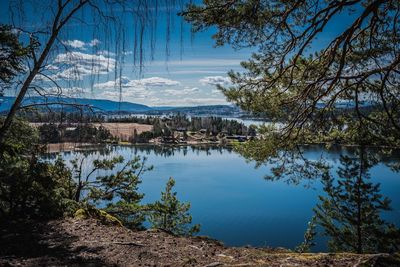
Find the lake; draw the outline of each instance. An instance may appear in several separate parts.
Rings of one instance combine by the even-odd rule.
[[[313,214],[312,208],[318,203],[318,195],[323,194],[321,182],[317,181],[303,181],[296,185],[287,183],[283,180],[269,181],[264,179],[265,175],[270,173],[271,165],[265,165],[255,168],[255,162],[249,162],[231,149],[227,148],[210,147],[201,149],[193,147],[116,146],[110,146],[106,149],[93,150],[88,157],[92,159],[122,155],[126,160],[138,155],[148,157],[147,164],[154,166],[154,170],[146,173],[142,176],[141,192],[145,193],[143,203],[150,203],[160,198],[160,193],[164,188],[169,177],[173,177],[176,181],[175,189],[180,200],[190,202],[193,222],[201,224],[201,234],[220,240],[230,246],[238,246],[249,245],[293,248],[303,241],[303,236],[308,222]],[[381,214],[385,219],[399,225],[400,221],[400,174],[391,170],[385,163],[400,161],[399,152],[383,163],[376,164],[370,171],[372,182],[381,184],[381,193],[391,199],[392,211]],[[337,166],[340,153],[351,154],[353,149],[338,147],[328,150],[319,146],[304,147],[304,156],[309,159],[319,159],[323,153],[330,165]],[[326,251],[326,239],[319,236],[314,251]],[[80,152],[64,152],[63,155],[66,160],[79,156]]]

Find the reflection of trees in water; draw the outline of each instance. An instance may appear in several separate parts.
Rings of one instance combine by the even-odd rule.
[[[321,180],[326,170],[341,162],[340,161],[341,156],[353,156],[358,153],[360,147],[354,146],[347,146],[333,145],[328,148],[322,145],[306,145],[297,147],[289,151],[280,151],[273,156],[256,162],[258,167],[264,165],[270,168],[271,172],[265,175],[265,179],[269,181],[284,181],[289,184],[301,184],[307,187],[311,187],[315,182]],[[369,161],[373,166],[381,163],[387,166],[393,171],[400,172],[400,150],[387,149],[381,148],[366,148],[365,150],[368,154]],[[243,155],[247,158],[252,159]]]
[[[380,184],[370,182],[370,178],[369,169],[379,162],[374,153],[369,153],[362,147],[356,151],[356,157],[345,155],[340,157],[340,166],[337,172],[339,178],[335,179],[328,170],[324,173],[322,181],[324,188],[325,195],[319,196],[320,201],[314,210],[317,222],[323,229],[323,234],[329,237],[329,248],[333,251],[348,251],[360,253],[389,252],[398,250],[400,245],[400,232],[394,225],[387,222],[381,218],[381,212],[391,210],[390,205],[390,200],[380,193]]]
[[[265,180],[274,181],[280,180],[290,184],[301,184],[311,188],[319,179],[322,183],[324,194],[319,197],[320,201],[314,210],[316,218],[311,220],[322,227],[322,234],[330,238],[329,247],[332,251],[348,251],[360,253],[375,252],[390,252],[400,248],[400,231],[395,225],[387,222],[381,216],[383,212],[387,212],[391,210],[389,199],[381,194],[380,184],[371,182],[369,171],[375,165],[384,164],[394,171],[399,171],[399,151],[386,150],[382,148],[366,148],[358,146],[347,147],[333,146],[321,153],[321,146],[313,145],[300,147],[291,151],[283,151],[268,159],[266,163],[271,168],[271,172],[265,176]],[[331,173],[337,168],[337,177]],[[311,228],[308,233],[313,233]],[[312,244],[308,242],[304,245]]]
[[[213,146],[207,145],[202,146],[200,145],[174,146],[146,145],[118,146],[112,145],[103,145],[101,146],[97,146],[89,147],[83,150],[75,151],[66,151],[61,153],[66,157],[69,157],[74,154],[94,155],[96,154],[102,157],[121,153],[122,150],[131,150],[134,155],[142,154],[143,155],[148,155],[153,154],[157,156],[170,157],[181,153],[185,156],[190,152],[197,155],[201,155],[200,154],[209,156],[213,153],[218,152],[219,154],[228,153],[232,153],[233,149],[229,147]],[[59,153],[47,153],[44,157],[44,159],[55,159]]]
[[[134,154],[144,154],[148,155],[153,154],[157,156],[170,157],[181,153],[185,156],[190,152],[197,155],[203,154],[210,156],[214,152],[219,152],[220,154],[227,153],[231,153],[232,149],[231,148],[216,146],[202,146],[198,145],[186,146],[174,146],[146,145],[142,146],[128,146],[128,149],[132,149]]]

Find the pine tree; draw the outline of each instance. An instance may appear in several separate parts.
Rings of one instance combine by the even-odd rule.
[[[308,226],[306,231],[304,235],[304,240],[300,245],[295,248],[295,251],[300,253],[309,252],[313,246],[315,246],[314,240],[316,235],[317,235],[316,226],[316,218],[314,215],[311,220],[308,222]]]
[[[390,252],[398,249],[400,244],[399,231],[394,225],[388,223],[380,217],[381,212],[390,210],[390,200],[380,194],[380,185],[369,182],[370,178],[368,171],[371,165],[366,155],[366,152],[362,146],[359,151],[359,158],[352,158],[348,156],[341,156],[340,163],[342,165],[337,172],[339,177],[337,183],[333,177],[327,172],[324,176],[323,183],[326,196],[320,196],[320,202],[314,210],[317,221],[324,229],[324,235],[330,236],[329,247],[331,251],[347,251],[359,253]]]
[[[89,188],[90,192],[88,196],[88,201],[90,202],[97,203],[102,202],[106,204],[105,211],[116,217],[127,227],[133,229],[143,229],[142,223],[145,221],[145,216],[140,202],[144,195],[144,194],[138,192],[138,186],[141,182],[140,178],[143,173],[152,169],[152,166],[148,167],[145,166],[146,158],[135,157],[134,159],[128,161],[114,174],[102,176],[97,176],[96,179]],[[94,163],[96,168],[105,170],[109,169],[112,170],[119,164],[123,163],[124,158],[122,156],[109,160],[98,161]]]
[[[190,208],[190,203],[181,203],[177,198],[177,192],[172,192],[175,182],[173,178],[169,178],[166,187],[165,192],[161,192],[161,201],[157,201],[153,204],[151,206],[152,211],[149,218],[153,228],[157,228],[172,232],[173,234],[180,235],[191,235],[200,231],[200,225],[191,226],[192,218],[188,212]]]
[[[70,172],[74,174],[73,179],[74,190],[73,198],[77,203],[86,205],[93,207],[103,203],[105,206],[104,210],[119,219],[126,227],[134,229],[139,229],[143,228],[142,224],[146,218],[140,202],[144,195],[138,192],[138,186],[141,182],[140,178],[143,173],[152,169],[152,166],[148,167],[145,164],[146,158],[136,157],[126,162],[122,156],[118,156],[110,159],[94,160],[92,169],[83,176],[83,167],[85,163],[86,157],[71,161],[73,168]],[[98,171],[113,171],[112,174],[93,177],[91,176]]]

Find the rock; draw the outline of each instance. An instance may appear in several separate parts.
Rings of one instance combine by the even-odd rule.
[[[98,220],[105,224],[113,225],[122,227],[123,226],[122,222],[115,217],[102,210],[91,208],[86,209],[80,208],[75,212],[74,217],[78,219],[84,219],[93,218]]]

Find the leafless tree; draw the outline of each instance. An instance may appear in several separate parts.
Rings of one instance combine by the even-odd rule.
[[[26,63],[27,73],[15,87],[17,94],[15,101],[11,107],[3,124],[0,129],[0,141],[2,141],[18,110],[23,108],[22,103],[30,91],[39,96],[62,96],[62,88],[51,73],[51,56],[57,51],[69,52],[68,46],[60,40],[79,27],[91,27],[94,32],[100,32],[108,38],[106,41],[107,51],[116,55],[115,64],[112,64],[116,76],[121,76],[126,53],[125,49],[127,29],[125,21],[130,18],[134,27],[133,61],[141,73],[144,62],[145,36],[149,36],[151,53],[154,53],[155,49],[157,20],[159,15],[159,9],[163,8],[167,9],[167,38],[169,38],[171,14],[175,11],[175,7],[182,6],[181,1],[171,0],[137,0],[133,1],[121,0],[88,0],[26,1],[10,0],[9,9],[10,22],[17,31],[40,44],[36,49],[32,49],[30,60]],[[93,85],[94,77],[101,72],[96,66],[96,59],[91,59],[92,66],[90,78]],[[44,80],[53,85],[53,89],[50,93],[47,87],[43,87],[39,84]],[[166,49],[166,54],[170,53],[168,43]],[[88,13],[93,21],[88,21]],[[115,86],[122,90],[121,84]],[[77,55],[70,52],[72,57]]]

